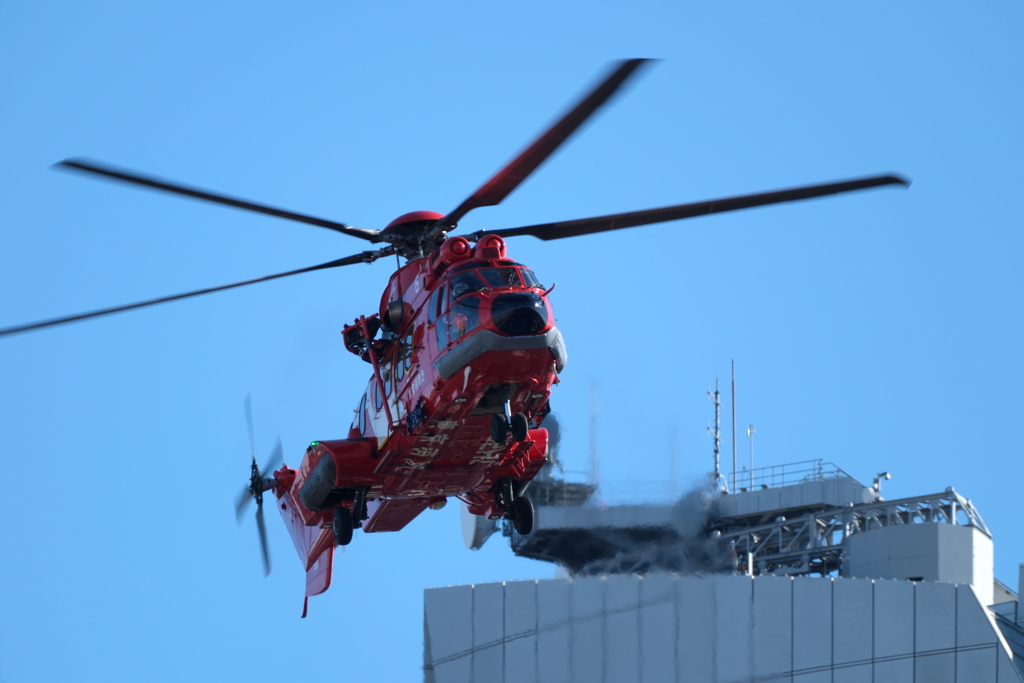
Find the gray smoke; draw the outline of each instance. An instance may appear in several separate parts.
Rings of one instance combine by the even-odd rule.
[[[550,479],[552,470],[556,468],[560,473],[564,473],[564,466],[559,457],[559,447],[561,442],[562,432],[562,427],[554,412],[547,415],[544,419],[541,426],[547,430],[549,439],[548,443],[547,462],[539,476]]]
[[[670,524],[664,527],[615,531],[608,529],[606,533],[611,546],[602,557],[595,557],[579,564],[573,574],[580,575],[615,574],[623,573],[644,574],[656,571],[663,571],[687,574],[734,573],[738,564],[733,548],[716,533],[710,530],[711,523],[718,518],[718,493],[711,478],[692,487],[673,505]]]

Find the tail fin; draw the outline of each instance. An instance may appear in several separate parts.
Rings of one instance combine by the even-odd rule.
[[[299,502],[293,497],[293,491],[290,489],[277,500],[279,510],[307,573],[305,597],[302,618],[307,617],[308,597],[322,593],[330,587],[335,543],[332,529],[318,526],[307,526],[298,511]]]
[[[320,556],[307,571],[306,578],[306,588],[303,608],[302,619],[307,616],[309,597],[325,592],[329,588],[331,581],[334,549],[333,545],[323,551]]]

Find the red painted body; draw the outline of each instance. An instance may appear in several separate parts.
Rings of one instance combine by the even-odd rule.
[[[540,426],[547,412],[550,393],[566,357],[544,290],[528,268],[506,258],[504,240],[489,235],[473,246],[463,238],[450,238],[427,257],[413,260],[392,275],[377,313],[359,318],[342,332],[346,347],[370,363],[373,371],[345,439],[312,442],[297,471],[284,466],[275,473],[277,504],[307,571],[307,598],[329,588],[335,539],[329,524],[337,506],[354,507],[354,488],[367,486],[365,532],[399,531],[427,507],[457,496],[476,514],[494,518],[502,516],[493,490],[499,479],[509,478],[521,485],[531,481],[546,461],[547,431]],[[316,509],[307,508],[300,494],[323,458],[334,459],[332,497]],[[512,413],[525,413],[531,427],[524,441],[493,442],[490,427],[494,413],[503,414],[506,396]],[[383,319],[385,334],[374,339]]]

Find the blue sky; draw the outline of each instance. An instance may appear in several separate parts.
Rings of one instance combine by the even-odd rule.
[[[550,243],[523,237],[510,242],[510,253],[557,287],[551,299],[571,357],[552,401],[565,426],[564,451],[570,470],[588,469],[592,395],[597,394],[602,495],[611,502],[671,495],[670,435],[676,431],[680,488],[710,468],[708,386],[737,358],[739,430],[755,423],[757,466],[823,457],[864,481],[888,469],[887,498],[933,493],[951,486],[972,499],[996,537],[996,575],[1014,586],[1024,538],[1019,519],[1024,368],[1021,358],[1022,49],[1020,5],[755,3],[383,3],[31,2],[6,0],[0,14],[0,327],[299,268],[360,251],[363,244],[325,230],[56,172],[48,166],[68,156],[86,156],[287,208],[374,229],[409,210],[450,211],[575,99],[614,58],[644,56],[662,59],[499,207],[475,211],[462,222],[466,232],[624,211],[892,171],[914,179],[909,191],[888,189]],[[308,441],[342,436],[366,378],[366,366],[344,352],[338,331],[355,316],[375,311],[391,262],[314,274],[0,341],[0,456],[6,484],[0,515],[0,680],[281,680],[326,670],[409,681],[420,677],[423,587],[553,575],[553,567],[514,558],[500,537],[473,554],[460,543],[457,506],[424,514],[401,533],[360,537],[337,559],[334,586],[299,620],[304,578],[282,523],[268,519],[275,572],[263,579],[252,519],[237,529],[230,506],[248,468],[243,398],[252,392],[258,449],[266,455],[279,434],[293,465]]]

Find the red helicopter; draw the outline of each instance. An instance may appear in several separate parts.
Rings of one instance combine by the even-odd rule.
[[[399,216],[382,230],[364,229],[237,199],[84,160],[68,159],[57,166],[330,229],[383,247],[313,266],[237,283],[0,330],[2,336],[153,305],[313,271],[375,261],[394,254],[407,260],[391,277],[375,313],[360,316],[341,331],[345,348],[372,366],[372,373],[345,438],[310,443],[298,469],[281,466],[268,475],[282,458],[280,443],[270,462],[261,469],[253,456],[249,482],[235,508],[240,516],[250,499],[254,501],[265,570],[270,570],[263,513],[263,494],[270,491],[307,571],[304,617],[310,596],[324,592],[330,585],[334,547],[348,545],[356,528],[368,533],[400,530],[426,508],[441,509],[449,497],[458,497],[474,515],[510,520],[519,535],[531,533],[535,511],[524,490],[546,462],[548,432],[543,426],[552,389],[568,358],[545,288],[530,269],[509,257],[504,238],[526,235],[551,240],[889,185],[909,186],[900,176],[885,175],[591,218],[448,236],[471,210],[499,204],[649,60],[621,60],[585,97],[508,164],[449,214],[418,211]]]

